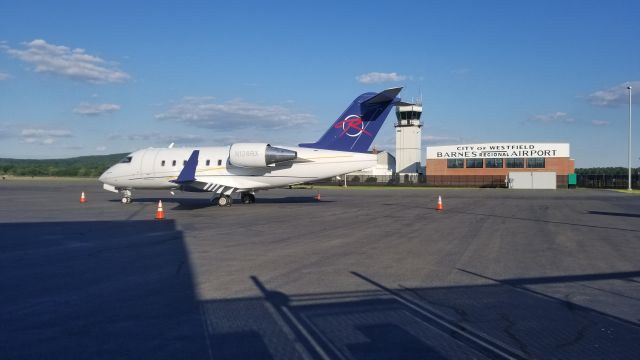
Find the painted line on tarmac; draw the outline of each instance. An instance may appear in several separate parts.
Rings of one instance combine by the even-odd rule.
[[[468,328],[458,324],[448,319],[437,311],[421,303],[419,303],[355,271],[350,271],[351,274],[372,285],[388,294],[396,300],[421,315],[415,317],[427,325],[440,331],[486,356],[492,359],[498,357],[508,359],[528,359],[529,357],[516,350],[511,348],[505,344],[500,343]]]

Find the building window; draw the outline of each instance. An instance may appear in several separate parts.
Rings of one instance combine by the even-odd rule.
[[[172,162],[172,166],[174,166],[175,168],[176,164],[176,160],[173,160]]]
[[[490,159],[486,159],[486,168],[503,168],[503,159],[501,158],[488,158]]]
[[[463,168],[464,166],[464,159],[447,159],[447,167],[450,168]]]
[[[469,168],[483,168],[483,159],[467,159],[466,162],[466,167]]]
[[[221,166],[222,164],[222,160],[219,159],[218,162],[218,166]]]
[[[210,165],[210,161],[208,158],[206,161],[206,166],[209,166]]]
[[[527,167],[530,168],[545,168],[545,158],[528,158],[527,161]]]
[[[165,164],[165,160],[162,160],[161,162],[161,166],[163,166],[164,168]]]
[[[507,158],[506,161],[506,167],[509,168],[524,168],[524,158]]]

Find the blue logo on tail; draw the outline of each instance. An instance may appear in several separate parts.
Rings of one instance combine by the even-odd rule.
[[[365,93],[356,98],[320,139],[314,143],[299,144],[299,146],[304,147],[342,151],[361,152],[367,152],[374,139],[392,108],[400,99],[396,97],[402,88],[391,88],[378,93]]]

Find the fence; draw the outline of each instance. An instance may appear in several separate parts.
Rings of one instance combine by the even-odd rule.
[[[628,189],[628,175],[577,175],[577,187],[594,188],[603,188],[624,189]],[[640,176],[637,174],[632,174],[632,182],[631,184],[633,189],[640,189]]]
[[[385,176],[381,175],[374,176],[370,175],[346,175],[346,182],[347,186],[379,185],[398,186],[438,186],[461,187],[505,187],[505,176],[435,176],[431,175],[407,174],[397,175],[389,175]],[[316,182],[316,184],[331,185],[345,185],[345,175],[338,178],[331,178]]]
[[[364,186],[368,185],[377,186],[402,186],[465,187],[488,188],[506,188],[504,175],[426,175],[413,174],[399,175],[346,175],[346,182],[347,186]],[[627,175],[577,175],[577,186],[585,188],[613,188],[626,189],[628,184]],[[315,184],[324,185],[333,185],[340,186],[345,184],[345,175],[339,177],[327,179],[315,182]],[[567,188],[568,184],[568,177],[565,175],[557,175],[557,188]],[[636,189],[640,189],[640,176],[636,174],[632,176],[632,188]]]

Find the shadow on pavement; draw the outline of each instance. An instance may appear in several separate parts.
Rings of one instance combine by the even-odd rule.
[[[361,273],[344,273],[348,277],[354,276],[370,286],[370,290],[290,294],[270,288],[256,276],[249,277],[261,296],[223,299],[196,299],[192,272],[182,234],[171,221],[103,221],[0,224],[0,295],[0,358],[14,359],[39,358],[269,359],[409,359],[492,358],[634,359],[640,351],[640,326],[632,320],[621,319],[574,303],[570,299],[556,299],[528,289],[528,285],[616,280],[632,280],[640,275],[640,271],[498,280],[466,271],[492,282],[487,285],[406,288],[399,284],[384,285]]]
[[[589,214],[598,215],[614,216],[627,217],[633,217],[640,218],[640,214],[628,213],[613,212],[595,211],[588,211]]]
[[[217,205],[211,203],[211,199],[206,197],[200,198],[185,198],[163,197],[156,198],[134,198],[133,203],[156,204],[160,199],[165,205],[170,204],[176,204],[176,206],[170,209],[175,210],[194,210],[212,207],[217,207]],[[331,203],[334,201],[328,200],[324,200],[318,201],[311,196],[307,197],[294,197],[272,198],[256,198],[256,204],[244,204],[240,203],[239,199],[234,199],[233,206],[255,206],[261,204],[292,204],[315,203],[321,204],[324,203]],[[120,202],[120,200],[113,199],[109,202]]]

